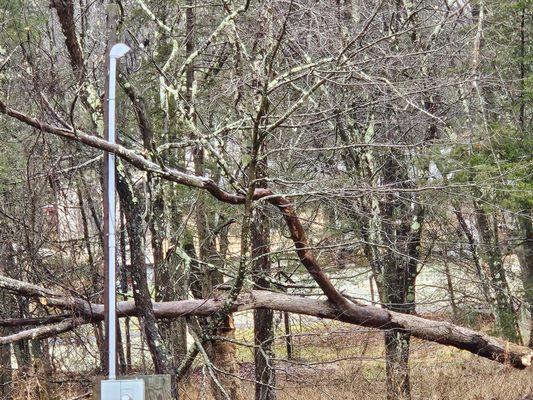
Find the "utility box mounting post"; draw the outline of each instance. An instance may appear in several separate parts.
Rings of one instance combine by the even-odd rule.
[[[145,400],[145,385],[143,379],[131,379],[129,380],[103,380],[100,382],[101,400]]]

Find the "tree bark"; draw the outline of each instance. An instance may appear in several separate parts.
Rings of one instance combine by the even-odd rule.
[[[167,350],[164,346],[155,317],[148,285],[142,239],[143,235],[142,214],[142,205],[141,200],[135,193],[131,181],[126,178],[122,173],[117,173],[117,189],[119,196],[121,206],[124,212],[130,248],[130,256],[131,262],[130,271],[132,282],[133,294],[144,336],[150,351],[156,373],[163,374],[172,374],[172,363]]]
[[[495,300],[497,323],[498,328],[503,337],[514,342],[520,342],[520,337],[517,316],[513,306],[512,297],[508,283],[502,257],[498,235],[498,231],[496,215],[492,215],[492,220],[487,212],[475,202],[476,224],[480,235],[482,248],[482,257],[488,266],[490,277],[491,286],[495,296]]]
[[[531,318],[530,327],[530,333],[528,346],[533,349],[533,224],[530,215],[519,215],[518,217],[522,235],[522,244],[520,248],[518,257],[519,259],[522,271],[524,294],[524,299],[528,304]]]
[[[258,309],[254,311],[254,340],[255,390],[255,400],[276,400],[276,394],[274,389],[275,383],[275,371],[273,367],[274,349],[274,333],[273,310],[269,309]],[[270,226],[268,218],[262,208],[259,207],[254,210],[254,216],[251,229],[252,243],[252,277],[255,290],[270,290],[270,283],[267,278],[270,274],[270,259],[269,255],[270,249],[269,243],[270,231]]]
[[[64,35],[65,43],[69,55],[71,66],[76,75],[76,77],[80,82],[84,79],[85,71],[83,53],[77,37],[74,10],[74,1],[70,0],[51,0],[51,6],[56,9],[56,10],[63,34]]]

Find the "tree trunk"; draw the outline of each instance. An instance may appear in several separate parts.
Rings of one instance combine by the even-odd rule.
[[[151,241],[154,260],[155,301],[166,301],[187,298],[179,286],[183,281],[183,272],[180,268],[181,263],[179,258],[170,248],[170,244],[179,245],[176,239],[171,241],[166,235],[173,235],[177,230],[175,226],[181,222],[179,214],[170,216],[165,213],[165,200],[171,201],[174,199],[164,199],[163,181],[157,180],[152,187],[152,212],[148,222],[151,235]],[[159,325],[165,345],[172,355],[174,366],[178,366],[187,350],[187,335],[185,319],[179,319],[175,321],[161,321]]]
[[[126,235],[126,224],[124,215],[124,211],[120,209],[119,217],[120,225],[119,237],[120,259],[118,276],[120,289],[123,294],[128,292],[127,256]],[[124,324],[125,328],[125,340],[124,347],[125,345],[124,366],[124,373],[129,373],[132,367],[131,352],[130,327],[130,319],[127,317]],[[124,296],[124,300],[126,300],[126,296]]]
[[[11,393],[12,389],[11,383],[13,379],[13,371],[11,357],[11,345],[0,346],[0,398],[10,400],[12,397]],[[9,304],[13,301],[7,297],[13,296],[5,290],[0,290],[0,304],[2,304],[2,310],[0,310],[0,317],[7,318],[10,316]],[[0,327],[0,335],[5,336],[9,335],[11,333],[11,329],[7,327]]]
[[[19,378],[23,379],[28,376],[31,371],[31,363],[32,361],[30,349],[30,340],[23,340],[16,343],[13,347],[15,357],[17,362]],[[30,317],[29,301],[25,298],[15,297],[11,297],[13,314],[21,318],[26,318]],[[18,267],[13,256],[11,254],[11,261],[13,266]],[[20,273],[16,273],[16,277],[20,277]]]
[[[213,333],[221,339],[212,340],[209,347],[209,356],[214,366],[224,372],[217,375],[220,383],[231,396],[231,400],[243,399],[241,385],[238,375],[238,367],[235,357],[235,344],[230,341],[224,340],[224,338],[233,339],[235,335],[235,329],[232,315],[228,314]],[[209,264],[216,266],[223,262],[217,251],[215,238],[206,206],[203,194],[199,196],[195,212],[198,235],[198,241],[200,245],[200,259],[204,264],[201,268],[203,298],[211,297],[215,287],[224,283],[223,274],[218,270],[212,268]],[[194,155],[195,173],[202,176],[204,172],[204,152],[202,148],[195,148]],[[216,400],[228,400],[215,382],[211,379],[211,389]]]
[[[444,261],[444,265],[446,278],[448,291],[450,298],[450,303],[452,310],[453,321],[456,321],[458,316],[458,309],[455,297],[455,291],[453,285],[452,277],[450,271],[448,260],[448,254],[446,246],[444,246],[443,253]]]
[[[0,346],[0,399],[11,400],[12,397],[11,392],[12,391],[11,384],[13,378],[12,374],[11,353],[11,345]],[[7,328],[0,328],[0,335],[5,336],[9,333]],[[2,304],[6,303],[3,301],[4,293],[0,293],[0,297]]]
[[[215,399],[219,400],[237,400],[244,399],[242,391],[241,384],[239,377],[239,369],[236,360],[236,345],[230,341],[235,339],[235,328],[232,315],[228,314],[225,320],[217,330],[216,333],[220,339],[212,340],[210,344],[210,349],[209,356],[211,361],[216,368],[222,372],[217,375],[219,381],[225,391],[229,395],[229,399],[225,395],[219,387],[213,381],[211,384],[212,391]]]
[[[163,265],[158,268],[161,273],[164,269],[164,276],[166,276],[167,282],[162,291],[156,284],[156,301],[170,301],[176,299],[187,299],[187,294],[183,286],[184,275],[183,270],[183,261],[175,252],[170,251],[163,261]],[[173,321],[161,321],[159,324],[166,345],[173,357],[173,363],[175,367],[180,364],[187,352],[187,328],[185,318],[181,318]]]
[[[497,220],[496,215],[492,215],[492,220],[485,210],[484,210],[475,202],[476,220],[476,224],[480,235],[482,247],[482,257],[488,266],[492,288],[495,295],[496,315],[499,333],[508,340],[519,343],[520,339],[517,316],[513,306],[512,297],[508,283],[502,257],[498,236]]]
[[[254,310],[254,341],[255,345],[254,352],[255,378],[255,400],[275,400],[276,396],[274,388],[275,382],[275,371],[273,367],[274,349],[274,337],[273,310],[265,309]],[[254,211],[254,218],[251,229],[252,243],[252,276],[255,290],[267,290],[271,287],[267,278],[270,274],[269,240],[270,232],[270,228],[268,219],[263,210],[258,206]]]
[[[78,202],[82,224],[83,238],[87,254],[89,268],[93,271],[92,276],[92,280],[91,288],[98,294],[101,290],[102,277],[99,273],[99,267],[96,265],[90,240],[89,221],[85,209],[85,203],[81,185],[78,183],[77,192]],[[104,373],[104,367],[106,356],[106,350],[104,347],[104,341],[99,333],[99,327],[94,325],[93,329],[96,339],[99,358],[99,365],[100,373]]]
[[[490,285],[488,281],[487,275],[483,269],[481,264],[481,260],[479,255],[478,246],[472,233],[459,206],[454,203],[454,212],[461,228],[467,239],[469,249],[472,255],[472,259],[475,267],[477,276],[479,280],[484,299],[489,306],[494,316],[495,312],[494,300],[491,291]]]
[[[148,285],[143,245],[142,206],[141,199],[135,195],[134,189],[130,180],[120,173],[117,176],[117,189],[119,196],[121,206],[124,211],[130,248],[130,257],[131,263],[130,270],[134,299],[139,312],[138,315],[145,339],[149,348],[156,373],[161,374],[173,374],[171,359],[162,339],[156,321],[153,310],[152,301]]]
[[[41,399],[48,399],[50,396],[50,385],[48,380],[51,375],[51,364],[49,356],[49,350],[46,341],[41,341],[31,340],[31,353],[33,364],[33,369],[32,374],[37,377],[38,383],[36,390],[36,398]]]
[[[285,333],[285,340],[286,350],[287,360],[292,360],[293,358],[293,351],[292,338],[290,320],[290,316],[289,312],[283,312],[283,317]]]
[[[531,318],[530,325],[530,333],[528,346],[533,349],[533,225],[530,215],[519,215],[519,223],[522,233],[523,242],[520,248],[519,259],[522,271],[524,294],[524,300],[528,303]]]
[[[11,345],[0,346],[0,398],[8,400],[11,400],[12,396],[12,388],[11,383],[13,379],[13,370],[11,356]],[[0,272],[7,275],[9,269],[14,267],[14,259],[12,253],[12,248],[8,240],[3,243],[4,239],[0,237],[1,242],[0,243]],[[13,307],[14,303],[12,294],[5,290],[0,290],[0,303],[3,307],[0,307],[0,318],[8,318],[14,314]],[[8,327],[4,327],[0,326],[0,335],[5,336],[9,335],[12,330]]]
[[[395,399],[400,400],[406,400],[410,399],[409,364],[410,335],[397,329],[393,329],[385,333],[386,365],[387,399],[391,400]]]
[[[235,338],[235,328],[232,315],[228,314],[213,333],[218,338],[211,341],[208,354],[214,366],[219,370],[224,372],[217,375],[219,382],[230,396],[231,400],[237,400],[242,399],[242,391],[240,381],[238,377],[238,366],[235,357],[236,352],[235,344],[230,340]],[[199,200],[196,207],[196,217],[198,232],[198,240],[200,244],[200,261],[217,266],[221,261],[217,252],[213,234],[211,231],[207,212],[204,201]],[[214,288],[224,283],[222,272],[213,269],[209,266],[204,264],[201,268],[203,298],[212,297]],[[211,389],[216,400],[227,400],[224,394],[213,380],[211,380]],[[195,156],[195,162],[198,167],[203,164],[203,154],[199,155],[198,152]],[[230,341],[223,340],[227,337]],[[198,160],[202,160],[200,164]]]
[[[421,242],[421,235],[424,218],[424,211],[416,194],[404,195],[405,200],[398,200],[396,193],[392,191],[386,195],[380,207],[382,218],[382,242],[387,245],[383,259],[382,282],[382,297],[385,307],[394,311],[410,314],[415,312],[415,285]],[[401,330],[393,329],[385,333],[386,366],[387,384],[387,399],[392,400],[410,400],[409,359],[410,334]],[[402,159],[400,153],[386,157],[383,170],[384,183],[407,188],[409,181],[405,165],[401,165],[398,161]]]

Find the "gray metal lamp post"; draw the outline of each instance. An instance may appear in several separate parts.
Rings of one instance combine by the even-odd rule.
[[[108,207],[108,253],[108,287],[109,305],[106,316],[108,320],[109,328],[108,353],[109,379],[112,380],[116,379],[116,331],[117,327],[116,312],[116,254],[115,249],[116,245],[115,206],[116,201],[115,192],[115,154],[108,151],[108,191],[107,195]],[[109,77],[108,100],[109,104],[108,109],[108,141],[114,145],[116,141],[115,126],[115,104],[116,82],[116,74],[117,60],[131,50],[128,46],[122,43],[117,43],[111,49],[109,55]]]
[[[116,169],[114,152],[107,152],[108,173],[107,178],[108,183],[106,196],[107,206],[107,247],[108,299],[106,313],[106,317],[108,324],[108,360],[109,372],[108,379],[100,382],[100,400],[144,400],[145,390],[144,380],[139,379],[117,380],[116,367],[116,348],[117,342],[116,338],[117,328],[116,301],[116,217],[115,175]],[[118,43],[111,48],[109,55],[108,116],[107,120],[108,134],[108,143],[116,144],[115,123],[115,105],[117,60],[126,54],[130,49],[126,44]]]
[[[101,380],[99,386],[100,400],[145,400],[146,392],[150,392],[152,396],[156,393],[160,399],[171,399],[171,375],[147,375],[135,378],[131,377],[121,377],[117,380],[117,362],[116,351],[117,343],[116,276],[116,222],[115,213],[116,203],[115,188],[116,184],[115,179],[116,168],[115,163],[115,154],[108,151],[106,156],[107,168],[107,186],[104,200],[107,212],[104,218],[107,226],[106,233],[107,240],[106,247],[107,284],[106,288],[107,294],[107,301],[105,309],[106,314],[108,346],[108,363],[109,369],[108,379]],[[106,124],[107,130],[107,139],[110,144],[116,144],[115,115],[116,76],[117,61],[132,49],[122,43],[112,45],[109,54],[109,62],[107,95],[108,101]]]

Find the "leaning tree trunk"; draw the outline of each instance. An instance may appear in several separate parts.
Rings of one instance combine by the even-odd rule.
[[[519,345],[490,336],[483,332],[462,327],[449,322],[432,320],[408,314],[396,312],[373,306],[368,306],[347,302],[340,308],[327,300],[318,300],[307,297],[264,291],[249,291],[239,295],[230,308],[230,312],[235,312],[263,308],[335,320],[381,330],[400,329],[418,338],[467,351],[478,356],[523,369],[532,367],[533,350]],[[70,313],[58,323],[51,321],[46,325],[28,329],[6,337],[0,337],[0,346],[31,338],[37,340],[58,335],[72,330],[81,324],[87,324],[104,320],[105,310],[102,304],[88,304],[86,300],[39,286],[0,275],[0,289],[5,289],[19,296],[30,298],[37,302],[41,302],[45,299],[48,307],[66,311]],[[209,299],[195,299],[153,304],[153,311],[156,318],[172,319],[187,316],[210,316],[223,310],[227,311],[227,296],[219,294]],[[139,315],[140,311],[134,301],[118,303],[118,317]],[[2,321],[4,325],[15,326],[27,325],[27,321],[16,319],[12,321]]]
[[[134,189],[130,180],[120,173],[117,176],[117,189],[119,196],[121,206],[124,211],[129,242],[131,263],[130,270],[132,281],[133,294],[144,336],[148,345],[156,373],[163,374],[173,374],[171,358],[167,350],[164,346],[154,314],[152,302],[148,285],[142,238],[143,236],[142,213],[142,203],[139,197],[135,195]]]

